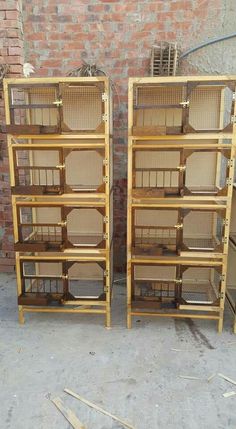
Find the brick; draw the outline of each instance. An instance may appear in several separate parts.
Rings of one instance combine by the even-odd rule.
[[[13,20],[18,20],[19,18],[19,12],[14,10],[10,11],[7,10],[6,13],[6,19]]]

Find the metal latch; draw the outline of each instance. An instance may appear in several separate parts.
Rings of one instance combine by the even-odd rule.
[[[66,227],[65,226],[67,225],[67,221],[61,221],[63,222],[58,222],[58,226]]]
[[[178,103],[184,108],[189,107],[189,100],[185,101]]]
[[[108,96],[107,93],[102,93],[102,101],[104,102],[108,100]]]
[[[60,99],[57,100],[52,103],[58,107],[62,106],[62,100]]]
[[[175,279],[175,283],[178,284],[182,284],[182,279]]]
[[[178,230],[183,228],[183,223],[179,224],[174,225],[175,228],[178,229]]]
[[[181,165],[176,168],[181,172],[186,170],[186,165]]]
[[[61,276],[62,280],[68,280],[68,275],[63,275]]]
[[[61,164],[63,165],[56,165],[56,168],[59,169],[65,169],[65,164]]]

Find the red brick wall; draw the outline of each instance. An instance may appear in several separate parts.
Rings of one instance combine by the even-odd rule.
[[[23,42],[22,19],[21,5],[19,1],[11,0],[0,1],[0,64],[9,64],[9,76],[13,77],[21,74],[23,61]],[[15,262],[13,248],[12,223],[11,201],[10,194],[9,178],[8,157],[6,139],[6,134],[0,133],[1,154],[0,157],[0,271],[9,272],[14,271],[14,266]],[[3,124],[5,120],[3,94],[0,86],[0,123]]]
[[[23,0],[24,10],[23,18],[26,61],[32,63],[36,69],[36,76],[57,76],[64,75],[73,68],[80,65],[82,59],[89,62],[94,62],[110,76],[115,86],[114,135],[115,202],[114,221],[115,225],[116,269],[124,268],[126,217],[126,169],[127,131],[127,76],[139,76],[148,75],[150,48],[153,43],[160,40],[177,40],[183,50],[211,37],[215,37],[221,25],[221,18],[225,13],[220,0],[117,0]],[[182,64],[182,73],[188,73],[195,72],[195,67],[186,61]],[[200,73],[214,72],[206,61],[200,69]],[[5,233],[5,246],[8,246],[8,239],[10,231],[7,226]],[[199,54],[194,54],[197,59]]]

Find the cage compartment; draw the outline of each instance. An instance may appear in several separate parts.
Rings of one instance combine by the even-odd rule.
[[[145,256],[177,255],[186,252],[196,252],[223,253],[223,241],[225,226],[224,220],[225,216],[225,210],[221,209],[203,209],[173,208],[150,208],[146,207],[133,209],[133,217],[132,252],[135,256]]]
[[[206,82],[200,81],[173,83],[160,83],[157,81],[156,83],[134,84],[133,91],[134,102],[133,107],[133,122],[132,133],[134,136],[151,135],[164,135],[200,132],[205,132],[232,131],[232,115],[234,115],[234,101],[235,81],[216,81]]]
[[[58,133],[60,128],[60,118],[59,105],[57,101],[59,98],[59,89],[58,84],[42,84],[44,83],[34,84],[29,82],[24,84],[10,84],[8,90],[10,117],[10,125],[7,125],[7,132],[14,134],[31,134]]]
[[[133,189],[132,194],[134,198],[155,198],[193,196],[222,196],[227,195],[231,150],[213,148],[190,149],[176,147],[164,150],[156,148],[149,150],[140,150],[135,148],[133,152]],[[201,164],[201,169],[198,168]]]
[[[15,250],[27,252],[62,251],[66,249],[106,249],[106,238],[104,218],[105,212],[105,207],[74,206],[71,204],[70,206],[62,205],[52,206],[44,204],[38,205],[30,203],[27,205],[17,205],[17,215],[18,241],[15,245]]]
[[[68,82],[46,83],[29,83],[9,84],[8,90],[10,117],[10,124],[6,126],[7,132],[14,134],[45,134],[70,133],[78,134],[82,133],[89,134],[91,133],[104,134],[105,130],[105,113],[104,82]]]
[[[35,148],[31,144],[29,149],[15,146],[13,148],[14,166],[15,184],[12,188],[12,193],[20,195],[59,195],[65,193],[77,193],[79,194],[96,192],[101,193],[105,191],[105,184],[104,180],[105,174],[105,169],[104,160],[105,156],[104,149],[62,148],[47,148],[43,146]]]
[[[87,300],[96,301],[105,301],[106,297],[105,274],[105,262],[94,262],[68,261],[48,260],[43,258],[39,260],[21,260],[20,264],[21,276],[21,292],[18,298],[18,305],[41,306],[53,306],[76,302],[80,301],[80,303]]]
[[[221,293],[222,271],[222,266],[212,266],[211,264],[204,266],[199,265],[191,266],[193,265],[169,264],[161,265],[161,262],[154,265],[142,264],[133,264],[132,271],[132,290],[131,305],[133,309],[156,311],[161,310],[165,312],[171,311],[178,312],[182,310],[199,310],[212,306],[219,307],[219,298]]]

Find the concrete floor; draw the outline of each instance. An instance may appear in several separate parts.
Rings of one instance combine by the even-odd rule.
[[[116,286],[113,304],[113,327],[110,331],[103,327],[103,320],[100,316],[32,314],[26,315],[26,322],[23,327],[18,324],[16,303],[15,280],[14,276],[1,274],[0,282],[0,429],[67,429],[72,428],[51,402],[50,398],[60,396],[67,405],[89,429],[118,429],[123,427],[111,419],[91,409],[63,392],[65,386],[131,423],[137,429],[236,429],[236,397],[224,398],[222,393],[236,390],[235,386],[216,376],[210,383],[206,379],[213,374],[220,372],[236,380],[236,336],[232,335],[230,313],[226,310],[224,333],[218,336],[215,323],[204,321],[200,322],[168,319],[134,319],[132,331],[125,328],[125,288]],[[201,380],[189,380],[178,377],[184,375],[199,377]]]

